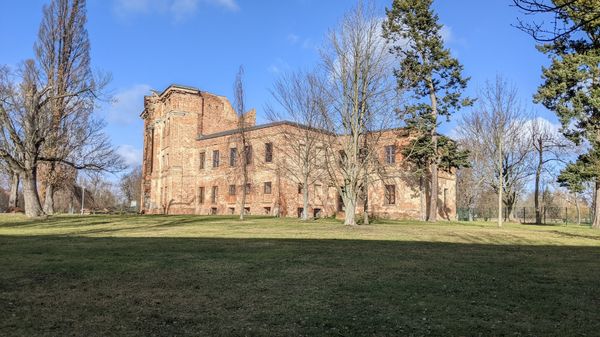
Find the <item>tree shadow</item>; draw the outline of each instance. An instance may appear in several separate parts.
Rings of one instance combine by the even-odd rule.
[[[556,336],[585,335],[600,329],[600,322],[596,308],[600,305],[600,288],[596,285],[600,276],[599,247],[573,247],[352,240],[167,238],[136,238],[61,236],[0,236],[0,315],[4,318],[3,335],[77,335],[100,336],[141,335],[169,336],[174,335],[342,335],[346,336],[423,335],[530,335]],[[155,226],[177,226],[189,222],[175,218]]]

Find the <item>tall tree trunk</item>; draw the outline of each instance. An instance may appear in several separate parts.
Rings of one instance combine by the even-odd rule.
[[[581,215],[580,208],[578,200],[578,194],[576,193],[574,194],[575,198],[575,203],[577,215],[577,225],[580,225],[581,223]]]
[[[498,143],[499,152],[498,159],[499,174],[498,181],[498,212],[497,221],[498,227],[502,227],[502,220],[503,198],[504,178],[503,171],[502,140],[500,139]]]
[[[431,130],[432,146],[434,150],[434,157],[430,167],[431,180],[430,199],[430,203],[428,221],[433,222],[437,222],[438,206],[438,161],[439,163],[437,144],[438,146],[437,125],[437,98],[435,94],[435,89],[433,85],[433,81],[429,80],[429,85],[432,113],[433,125]]]
[[[368,225],[370,224],[369,220],[368,195],[368,185],[369,187],[368,175],[369,174],[365,173],[363,189],[364,194],[363,197],[363,223],[364,225]]]
[[[426,212],[427,214],[426,205],[426,200],[425,202],[426,196],[424,184],[424,178],[422,175],[419,179],[419,187],[420,205],[421,221],[426,221],[427,217]]]
[[[244,220],[245,214],[245,209],[247,190],[248,178],[247,155],[246,144],[245,139],[242,140],[243,148],[243,155],[242,168],[243,182],[241,191],[242,195],[241,200],[241,207],[239,220]],[[241,136],[244,137],[244,135]]]
[[[12,173],[11,182],[9,200],[8,205],[8,209],[10,210],[14,210],[18,205],[18,193],[20,178],[19,180],[19,175],[16,171]]]
[[[593,219],[592,228],[596,229],[600,229],[600,208],[599,210],[600,202],[600,182],[598,179],[595,184],[594,207],[594,217]]]
[[[357,225],[356,224],[355,215],[356,205],[356,201],[355,199],[350,197],[346,197],[344,201],[345,211],[345,218],[344,225],[353,226]]]
[[[54,186],[51,184],[47,184],[46,189],[45,196],[43,209],[46,214],[50,215],[54,214],[54,202],[53,198],[54,194]]]
[[[39,217],[44,215],[37,190],[37,182],[36,171],[37,170],[33,169],[28,172],[24,172],[21,176],[23,183],[23,189],[25,208],[25,214],[29,217]]]
[[[542,139],[538,139],[538,161],[536,169],[535,177],[534,198],[535,216],[536,220],[536,224],[542,224],[542,216],[540,208],[539,199],[541,174],[543,165],[543,148]]]

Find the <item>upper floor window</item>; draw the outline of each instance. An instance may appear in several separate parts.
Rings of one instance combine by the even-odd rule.
[[[229,184],[229,195],[234,196],[232,195],[236,195],[236,186],[235,184],[231,184],[230,186]]]
[[[213,159],[212,157],[213,163],[213,168],[215,168],[219,167],[219,165],[220,155],[219,150],[214,150],[213,153]]]
[[[230,148],[230,154],[229,161],[229,165],[232,167],[236,166],[237,162],[237,148]]]
[[[245,151],[244,149],[245,156],[245,160],[247,165],[251,164],[252,162],[252,147],[251,145],[247,145],[246,147],[245,145]]]
[[[385,185],[384,197],[384,201],[386,205],[394,205],[396,202],[396,186],[394,185]]]
[[[200,152],[199,157],[199,169],[203,169],[205,168],[206,154],[205,152]]]
[[[249,183],[248,182],[245,186],[245,194],[250,194],[251,192],[251,184]]]
[[[388,145],[390,146],[385,146],[385,159],[387,164],[393,164],[395,163],[396,147],[395,145]]]
[[[272,162],[273,158],[273,144],[271,143],[265,143],[265,162],[269,163]]]

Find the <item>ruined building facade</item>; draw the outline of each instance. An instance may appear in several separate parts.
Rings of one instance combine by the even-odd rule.
[[[291,165],[289,158],[289,139],[285,137],[301,127],[291,122],[278,122],[256,126],[255,110],[251,110],[244,116],[245,134],[248,146],[245,152],[240,152],[240,134],[238,117],[227,98],[184,86],[172,85],[161,93],[155,92],[144,99],[144,110],[141,115],[144,121],[143,175],[141,209],[145,214],[183,214],[216,215],[239,214],[241,207],[250,215],[299,216],[303,210],[302,185],[287,165]],[[425,201],[427,197],[418,178],[402,163],[400,150],[408,139],[396,130],[388,130],[381,134],[378,154],[384,170],[387,174],[371,179],[368,189],[368,212],[376,217],[402,219],[421,219],[425,211]],[[308,214],[315,217],[334,216],[343,216],[344,207],[335,185],[331,183],[330,175],[323,175],[312,180],[308,188],[309,200]],[[440,171],[438,207],[442,218],[454,219],[456,212],[456,184],[454,174]],[[248,161],[248,184],[242,187],[239,153],[246,153]],[[246,204],[242,206],[240,200],[243,187],[247,192]],[[360,201],[357,212],[361,212],[363,208]]]

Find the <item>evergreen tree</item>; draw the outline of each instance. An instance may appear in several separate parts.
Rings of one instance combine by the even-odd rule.
[[[600,0],[514,0],[515,5],[527,14],[550,15],[553,19],[552,25],[548,26],[538,22],[527,23],[520,20],[519,28],[528,33],[540,44],[537,48],[551,59],[551,66],[543,68],[543,83],[533,99],[558,115],[564,135],[576,144],[585,143],[589,144],[589,152],[579,157],[576,162],[566,167],[561,176],[562,183],[576,186],[582,182],[591,182],[595,184],[596,194],[593,228],[600,229],[599,207],[600,189]]]
[[[461,97],[469,79],[462,76],[463,67],[456,58],[452,57],[450,51],[444,47],[444,43],[441,33],[442,25],[438,23],[438,17],[431,8],[432,0],[394,0],[391,9],[386,9],[387,18],[383,25],[383,35],[393,46],[390,51],[398,58],[400,62],[394,73],[400,88],[407,88],[412,95],[411,103],[403,108],[403,112],[406,116],[407,126],[420,134],[412,155],[413,161],[428,171],[430,191],[429,209],[427,220],[436,221],[438,213],[438,170],[442,162],[442,155],[439,151],[440,138],[437,132],[440,117],[445,117],[448,121],[453,113],[461,108],[472,104],[472,100]]]

